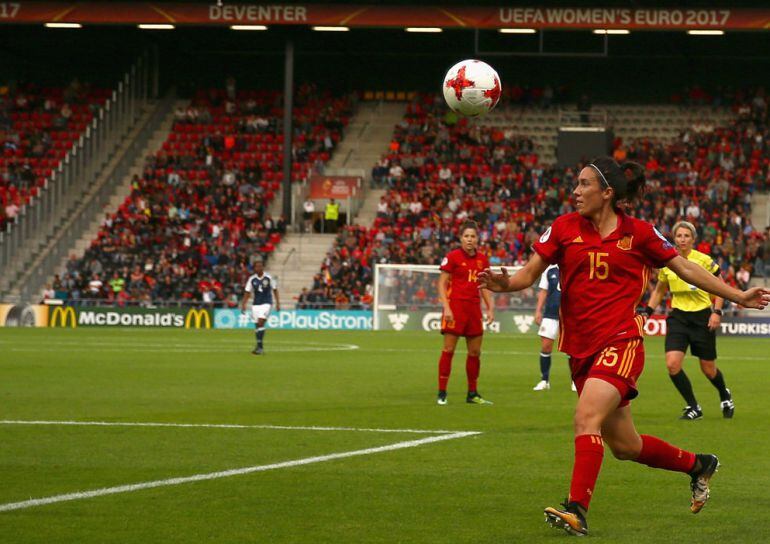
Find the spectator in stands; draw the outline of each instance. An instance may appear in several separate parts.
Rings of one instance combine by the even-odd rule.
[[[5,216],[7,221],[10,222],[14,221],[20,210],[20,208],[15,201],[10,201],[5,207]]]
[[[313,231],[313,227],[314,218],[315,210],[315,205],[313,200],[308,196],[303,204],[303,220],[304,232],[308,233]]]
[[[118,300],[120,293],[124,291],[125,287],[125,279],[119,275],[118,271],[114,271],[113,274],[108,283],[109,285],[109,291],[108,295],[110,300]]]
[[[51,283],[47,283],[44,288],[42,294],[42,302],[44,305],[47,301],[56,299],[56,292],[53,288]]]
[[[306,309],[310,306],[309,296],[309,292],[307,287],[303,287],[300,294],[298,296],[296,306],[297,309]]]
[[[376,186],[381,186],[389,172],[389,161],[386,155],[383,155],[380,159],[374,166],[372,170],[372,183]]]
[[[103,284],[98,273],[93,273],[92,277],[88,284],[87,292],[87,296],[89,299],[96,300],[102,298],[102,290]]]
[[[749,288],[749,286],[751,275],[751,264],[747,262],[742,264],[735,276],[736,283],[737,289],[745,290]]]

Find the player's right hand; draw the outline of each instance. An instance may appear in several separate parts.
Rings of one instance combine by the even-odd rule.
[[[446,308],[444,309],[443,314],[443,318],[447,324],[453,324],[454,322],[454,317],[451,308]]]
[[[504,292],[508,290],[509,284],[509,275],[505,267],[501,267],[501,274],[495,274],[488,268],[478,274],[478,282],[479,288],[483,288],[495,292]]]
[[[536,310],[535,315],[535,321],[537,325],[541,325],[543,316],[541,311]]]

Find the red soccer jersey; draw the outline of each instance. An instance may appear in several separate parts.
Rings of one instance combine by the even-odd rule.
[[[480,296],[477,278],[478,274],[489,266],[487,257],[478,252],[472,256],[465,252],[461,247],[449,252],[441,262],[440,270],[450,274],[450,280],[447,295],[450,300],[471,300],[480,301]]]
[[[562,290],[560,313],[560,329],[559,350],[573,357],[587,357],[597,353],[615,340],[643,337],[642,320],[636,316],[636,308],[645,292],[652,268],[661,268],[671,259],[678,255],[677,251],[651,224],[620,213],[618,228],[603,240],[590,221],[575,212],[557,218],[552,225],[532,247],[548,263],[559,265]]]

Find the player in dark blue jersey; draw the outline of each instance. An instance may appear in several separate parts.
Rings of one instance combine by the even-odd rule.
[[[245,313],[249,298],[253,296],[252,307],[252,317],[255,323],[256,345],[252,353],[256,355],[263,355],[263,341],[265,333],[265,325],[275,299],[275,309],[280,311],[280,305],[277,281],[264,271],[264,264],[262,260],[257,260],[254,264],[254,274],[249,277],[244,289],[244,296],[241,305],[241,310]]]
[[[550,373],[553,344],[559,332],[559,310],[561,298],[560,277],[558,265],[550,265],[541,276],[535,314],[535,321],[540,326],[538,334],[541,338],[540,365],[541,379],[532,390],[536,391],[542,391],[550,389]]]

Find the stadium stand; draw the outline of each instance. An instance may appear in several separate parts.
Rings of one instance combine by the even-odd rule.
[[[269,256],[286,231],[285,219],[272,217],[266,212],[283,179],[281,168],[283,137],[280,133],[281,98],[278,92],[240,91],[235,95],[219,89],[198,90],[187,109],[177,109],[175,126],[160,150],[147,160],[143,175],[132,180],[132,193],[115,214],[105,218],[103,228],[81,259],[72,259],[52,286],[58,297],[71,300],[98,299],[121,303],[142,303],[170,301],[188,301],[235,305],[255,258]],[[355,105],[351,97],[333,97],[307,84],[299,88],[295,100],[293,181],[302,181],[310,170],[321,167],[329,158]]]
[[[513,126],[472,124],[447,112],[439,96],[419,95],[409,106],[403,122],[396,127],[389,151],[373,169],[373,179],[389,189],[378,206],[378,215],[372,226],[349,226],[339,235],[308,295],[329,305],[344,292],[353,306],[365,306],[364,296],[371,293],[372,266],[376,263],[438,264],[443,254],[453,246],[458,225],[466,218],[476,219],[482,227],[482,239],[492,264],[522,264],[529,256],[531,244],[549,221],[573,209],[568,198],[578,170],[542,165],[532,139],[525,137]],[[640,161],[648,171],[648,189],[642,204],[631,213],[655,223],[666,234],[677,220],[688,219],[700,226],[699,250],[715,256],[729,284],[746,283],[751,272],[764,276],[768,257],[768,233],[751,225],[751,195],[756,190],[767,190],[770,176],[765,142],[769,126],[762,91],[738,93],[717,102],[730,107],[731,116],[718,109],[715,117],[725,123],[716,127],[705,112],[682,114],[676,137],[670,135],[670,106],[634,107],[632,121],[649,117],[637,134],[669,122],[666,132],[651,131],[658,136],[614,141],[615,159]],[[435,301],[435,286],[411,278],[404,281],[398,301],[406,306]],[[712,104],[718,100],[708,96],[699,100]]]
[[[132,195],[105,227],[81,260],[72,262],[53,288],[72,299],[89,298],[86,286],[95,273],[104,283],[97,296],[125,301],[182,300],[234,304],[255,255],[269,255],[285,230],[285,224],[266,215],[267,205],[280,184],[279,160],[282,140],[276,123],[280,112],[275,93],[240,93],[234,101],[222,90],[199,91],[187,109],[178,111],[175,128],[156,156],[149,159],[143,178],[135,180]],[[368,308],[372,301],[373,266],[377,263],[437,264],[454,242],[457,226],[468,217],[480,222],[485,249],[493,265],[519,265],[528,259],[532,242],[554,217],[573,210],[569,197],[578,169],[546,165],[538,153],[543,147],[521,131],[521,125],[506,126],[496,119],[481,125],[447,112],[441,97],[420,93],[409,103],[404,120],[395,127],[390,148],[371,172],[374,183],[387,188],[372,226],[344,226],[310,287],[299,296],[298,307]],[[728,283],[746,282],[746,274],[764,275],[768,256],[767,233],[753,228],[750,221],[752,191],[768,188],[769,165],[764,153],[768,109],[749,93],[732,96],[727,116],[722,106],[712,118],[702,112],[683,114],[677,136],[652,130],[653,136],[615,139],[613,152],[617,160],[636,160],[646,166],[649,186],[643,202],[633,213],[656,223],[665,234],[677,220],[688,218],[700,225],[699,249],[715,256]],[[351,100],[312,99],[313,91],[305,87],[298,94],[294,180],[327,161],[351,110]],[[644,117],[639,133],[664,123],[672,105],[616,109],[616,118],[627,124]],[[434,304],[436,294],[430,279],[407,278],[398,297],[406,305]],[[536,105],[518,104],[522,119],[548,111],[540,101]],[[533,291],[516,294],[517,299],[531,300]],[[496,303],[504,308],[511,300],[500,296]]]
[[[40,189],[51,174],[79,138],[93,118],[94,113],[102,106],[112,92],[108,89],[94,88],[75,79],[67,87],[42,87],[32,83],[0,87],[0,232],[9,227],[18,213]]]

